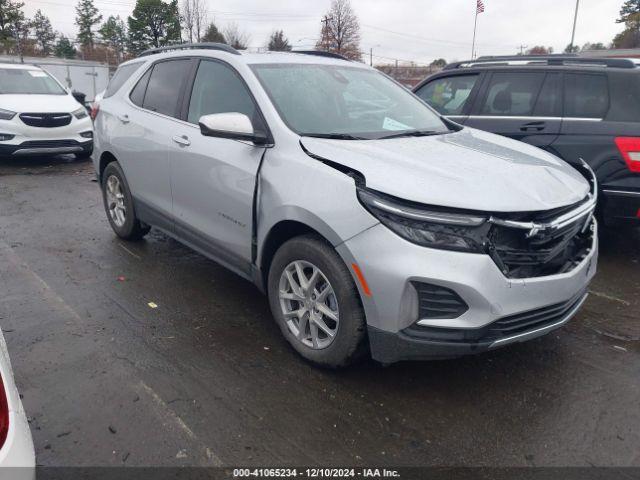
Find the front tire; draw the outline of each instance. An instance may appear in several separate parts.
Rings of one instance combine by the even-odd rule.
[[[316,365],[331,368],[345,367],[358,359],[365,353],[366,327],[365,315],[356,286],[347,268],[335,251],[327,242],[315,235],[306,235],[289,240],[275,254],[269,271],[268,294],[272,313],[286,339],[299,354]]]
[[[145,225],[136,217],[133,200],[125,175],[120,165],[116,162],[112,162],[107,165],[102,175],[102,190],[104,207],[110,224],[114,232],[121,238],[125,240],[135,241],[141,239],[150,231],[150,227]]]

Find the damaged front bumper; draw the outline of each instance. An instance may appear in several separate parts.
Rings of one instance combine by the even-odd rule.
[[[528,340],[547,333],[565,324],[578,310],[586,298],[587,286],[595,274],[598,254],[597,227],[595,220],[591,220],[591,246],[577,265],[568,272],[531,278],[508,278],[489,255],[440,250],[422,247],[406,241],[381,224],[371,228],[338,247],[339,252],[348,264],[358,264],[368,284],[370,295],[361,294],[368,325],[372,357],[384,363],[391,363],[402,360],[448,358],[485,351],[512,343]],[[455,293],[464,303],[463,313],[453,318],[425,318],[421,307],[423,303],[416,285],[436,286]],[[523,328],[500,334],[499,323],[525,317]],[[527,314],[540,315],[539,321],[527,323]]]

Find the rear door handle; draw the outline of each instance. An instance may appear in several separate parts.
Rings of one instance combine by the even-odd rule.
[[[174,142],[182,146],[189,146],[191,143],[187,136],[185,135],[181,135],[183,136],[174,136],[172,139]]]
[[[536,122],[532,122],[523,124],[520,128],[520,130],[524,132],[531,131],[541,131],[545,129],[546,127],[546,123],[542,121],[538,121]]]
[[[119,115],[118,118],[123,124],[126,124],[130,122],[129,117],[129,116],[125,114],[123,115]]]

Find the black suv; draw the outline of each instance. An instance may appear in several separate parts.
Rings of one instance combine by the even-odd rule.
[[[511,57],[485,57],[475,60],[450,64],[442,71],[426,79],[414,89],[415,93],[441,114],[461,124],[517,139],[547,150],[575,166],[583,159],[595,170],[600,184],[599,217],[607,223],[630,220],[640,223],[640,59],[620,59],[588,58],[573,56],[515,56]]]

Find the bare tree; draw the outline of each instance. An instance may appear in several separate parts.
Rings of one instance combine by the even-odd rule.
[[[208,11],[204,0],[183,0],[181,11],[181,19],[182,25],[188,36],[190,42],[201,42],[207,23]]]
[[[547,47],[540,45],[538,45],[526,51],[527,56],[528,55],[545,55],[552,54],[553,52],[553,47]]]
[[[243,50],[247,48],[250,41],[251,40],[250,35],[240,29],[237,23],[233,22],[228,24],[225,28],[223,32],[226,40],[228,44],[234,48],[239,50]]]
[[[350,4],[349,0],[333,0],[330,9],[324,17],[322,23],[320,38],[316,46],[318,49],[340,54],[350,59],[357,60],[361,60],[360,41],[360,32],[359,21]]]

